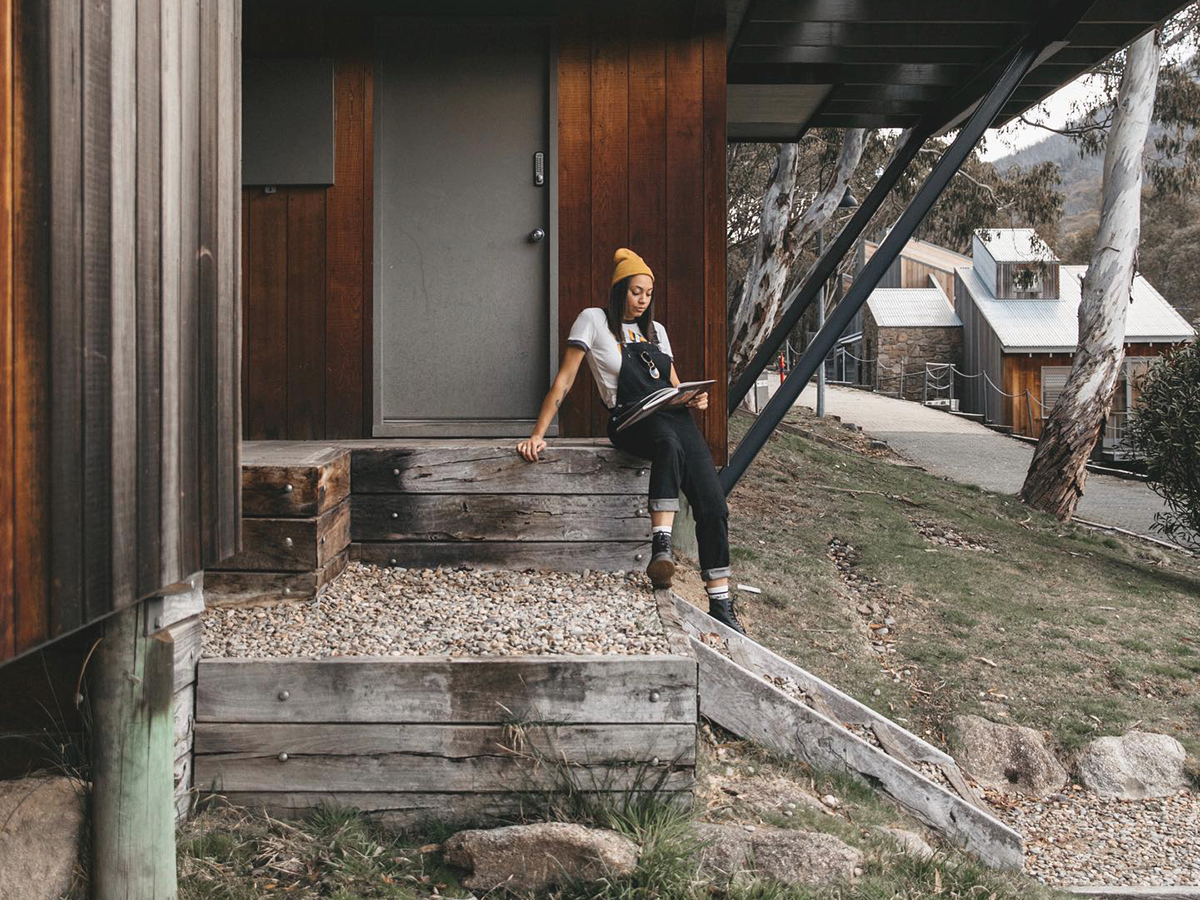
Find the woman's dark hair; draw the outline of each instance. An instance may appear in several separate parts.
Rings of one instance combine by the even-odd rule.
[[[610,330],[619,343],[621,342],[621,323],[623,322],[629,283],[633,275],[622,279],[612,286],[607,311],[607,319]],[[657,340],[653,317],[654,309],[653,294],[651,300],[646,309],[636,320],[646,338],[652,341]]]

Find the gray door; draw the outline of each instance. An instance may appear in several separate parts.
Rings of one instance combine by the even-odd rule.
[[[550,126],[550,43],[548,26],[526,22],[391,19],[377,23],[374,83],[374,291],[375,435],[528,435],[549,382],[552,364],[549,262],[552,257]],[[543,153],[543,183],[535,184],[535,153]]]

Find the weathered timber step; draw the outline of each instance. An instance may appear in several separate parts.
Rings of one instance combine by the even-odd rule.
[[[672,656],[559,656],[549,657],[431,657],[299,659],[258,659],[206,658],[199,663],[196,721],[246,723],[502,723],[509,721],[694,724],[696,713],[696,660]]]
[[[211,606],[265,605],[286,601],[309,600],[344,570],[350,557],[350,551],[348,546],[319,569],[305,572],[239,571],[207,570],[205,574],[205,588],[207,604]]]
[[[219,792],[235,803],[291,817],[322,801],[354,806],[403,826],[426,819],[475,821],[516,811],[523,791],[571,790],[623,794],[654,789],[690,802],[696,757],[697,663],[689,648],[686,654],[627,656],[334,658],[330,659],[205,659],[200,664],[197,683],[195,779],[201,790]],[[668,628],[676,646],[687,640],[677,624]]]
[[[648,488],[649,463],[604,444],[552,440],[537,462],[528,462],[515,453],[515,441],[445,441],[399,446],[352,446],[351,482],[354,493],[469,493],[502,494],[530,493],[575,495],[588,494],[632,494],[645,496]]]
[[[481,567],[525,569],[531,568],[561,571],[581,571],[585,569],[608,571],[632,570],[645,567],[649,558],[651,545],[648,540],[637,541],[558,541],[546,542],[524,541],[448,542],[424,541],[392,542],[357,542],[350,545],[350,559],[381,565],[428,568],[466,564]]]
[[[363,493],[352,496],[351,539],[356,542],[430,540],[467,541],[644,541],[651,528],[646,494],[592,494],[569,495],[549,494],[371,494]]]
[[[952,780],[956,774],[970,793],[951,757],[820,679],[716,621],[677,595],[674,602],[700,662],[700,713],[733,732],[789,756],[797,757],[818,769],[831,769],[852,773],[889,796],[917,818],[995,868],[1020,869],[1023,864],[1023,836],[986,811],[974,798],[961,797],[924,776],[916,767],[929,764]],[[788,678],[815,701],[813,708],[783,691],[767,678]],[[714,632],[724,639],[732,660],[698,639],[700,635]],[[846,725],[869,728],[885,750],[861,738]]]
[[[629,790],[648,775],[634,768],[659,769],[669,789],[685,787],[695,763],[695,730],[693,725],[675,724],[652,728],[626,724],[534,727],[519,733],[505,726],[335,724],[331,725],[198,724],[197,731],[196,782],[229,791],[423,791],[431,789],[489,792],[554,788],[561,775],[553,763],[569,759],[575,784],[583,790]]]
[[[243,441],[241,447],[243,516],[253,517],[300,518],[315,517],[339,505],[350,494],[350,451],[331,444],[301,441]]]
[[[294,518],[270,517],[244,517],[242,524],[242,548],[240,552],[223,560],[214,569],[224,570],[287,572],[314,572],[321,569],[345,549],[350,540],[351,505],[346,499],[314,517]]]

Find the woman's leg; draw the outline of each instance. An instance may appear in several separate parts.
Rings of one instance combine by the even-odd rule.
[[[662,417],[655,415],[622,432],[609,431],[610,441],[619,448],[651,461],[648,504],[651,517],[652,554],[646,570],[656,588],[665,588],[671,585],[675,567],[671,552],[671,531],[675,514],[679,507],[680,482],[683,475],[683,450],[675,429]]]
[[[690,414],[683,410],[675,426],[684,454],[684,465],[681,487],[693,511],[702,576],[709,600],[709,614],[735,630],[744,633],[733,609],[728,586],[730,573],[728,535],[728,506],[708,446]]]

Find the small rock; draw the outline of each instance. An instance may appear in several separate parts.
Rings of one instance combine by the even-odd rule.
[[[1181,743],[1169,735],[1141,732],[1131,732],[1121,737],[1102,737],[1090,743],[1085,749],[1078,763],[1079,777],[1084,787],[1102,797],[1113,799],[1137,799],[1168,796],[1188,787],[1189,780],[1185,769],[1186,751]]]
[[[833,795],[828,794],[822,797],[822,802],[828,807],[832,809],[839,809],[841,804],[839,799]]]
[[[1067,773],[1047,747],[1041,732],[1022,726],[998,724],[977,716],[956,716],[953,721],[957,757],[964,768],[983,786],[1004,792],[1036,797],[1044,797],[1061,789],[1067,780]]]
[[[490,890],[502,886],[513,891],[536,891],[567,880],[595,880],[611,874],[625,875],[634,872],[640,850],[638,846],[627,838],[610,830],[588,828],[577,824],[556,822],[461,831],[450,837],[443,845],[446,862],[472,870],[462,883],[470,889]]]
[[[936,854],[933,848],[919,835],[914,832],[889,826],[877,826],[876,830],[896,842],[904,853],[920,860],[928,860]]]
[[[75,864],[78,858],[84,818],[82,799],[85,789],[81,783],[70,778],[38,776],[8,781],[0,781],[0,898],[20,898],[24,900],[56,900],[70,888]]]
[[[851,879],[862,862],[862,853],[846,844],[834,835],[817,832],[808,832],[786,829],[755,834],[751,842],[755,874],[772,878],[787,884],[828,884]]]

